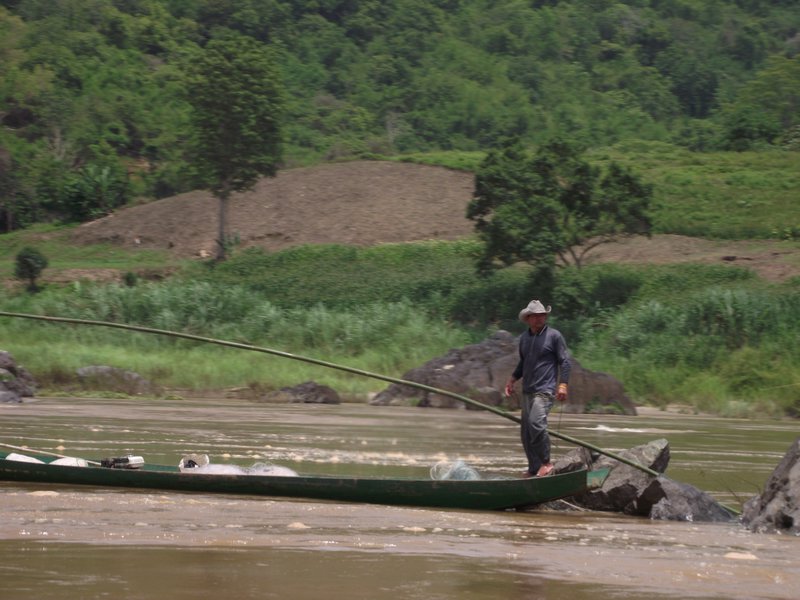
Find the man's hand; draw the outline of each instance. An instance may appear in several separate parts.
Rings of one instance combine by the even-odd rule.
[[[512,377],[507,382],[504,391],[505,397],[510,397],[513,393],[513,388],[515,381]]]
[[[556,399],[562,402],[567,400],[568,393],[567,391],[568,387],[566,383],[559,383],[556,394]]]

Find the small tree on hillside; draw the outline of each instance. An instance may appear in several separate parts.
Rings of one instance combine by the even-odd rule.
[[[477,264],[482,273],[521,262],[533,264],[540,273],[555,268],[557,256],[565,264],[573,264],[580,267],[586,254],[598,245],[636,234],[649,234],[651,227],[648,211],[653,190],[628,170],[613,163],[603,172],[591,166],[571,144],[557,140],[544,145],[533,157],[517,144],[511,144],[500,150],[490,152],[476,172],[474,196],[468,206],[467,217],[475,222],[475,228],[485,246]]]
[[[219,214],[217,248],[217,260],[225,260],[229,239],[227,233],[227,213],[228,201],[232,193],[251,189],[261,176],[274,176],[281,156],[281,129],[279,123],[283,107],[283,92],[272,51],[252,38],[231,33],[210,41],[187,68],[186,89],[188,100],[193,109],[192,118],[195,134],[192,147],[193,161],[198,173],[200,184],[209,189],[219,201]]]
[[[37,249],[29,247],[24,247],[16,256],[15,269],[14,274],[17,279],[28,281],[27,289],[32,292],[38,291],[37,279],[48,264],[46,257]]]

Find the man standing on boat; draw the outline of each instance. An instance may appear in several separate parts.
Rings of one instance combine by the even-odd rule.
[[[519,319],[529,327],[519,338],[519,362],[505,385],[505,396],[511,396],[515,382],[521,379],[523,396],[522,409],[521,438],[528,462],[528,468],[523,477],[543,477],[553,472],[553,466],[550,460],[550,439],[547,429],[547,416],[556,398],[563,403],[567,398],[567,388],[571,366],[567,345],[561,333],[547,325],[547,317],[551,310],[550,306],[545,307],[539,300],[532,300],[519,314]]]

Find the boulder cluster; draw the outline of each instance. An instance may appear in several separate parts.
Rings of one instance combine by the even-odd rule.
[[[21,403],[23,397],[31,397],[35,395],[36,389],[34,380],[30,373],[22,366],[18,365],[10,353],[0,350],[0,402]]]
[[[742,516],[742,522],[751,530],[755,532],[800,534],[800,437],[798,437],[790,447],[770,477],[763,492],[745,504]]]
[[[501,392],[506,381],[518,362],[518,338],[507,331],[501,330],[479,343],[451,350],[447,353],[405,373],[402,379],[462,395],[486,405],[519,409],[519,399],[504,399]],[[569,389],[569,400],[562,406],[565,413],[582,413],[591,412],[636,415],[635,405],[625,393],[623,384],[610,375],[585,369],[573,358]],[[407,385],[392,384],[373,398],[370,403],[374,405],[401,405],[440,408],[461,408],[465,405],[455,398]]]
[[[669,444],[664,438],[617,453],[622,457],[660,475],[655,475],[603,455],[595,454],[584,448],[578,448],[568,453],[555,463],[555,472],[567,472],[581,468],[598,469],[606,468],[611,471],[600,488],[590,490],[579,496],[572,498],[569,502],[590,510],[617,512],[659,520],[702,522],[729,522],[735,519],[735,512],[717,502],[708,494],[692,486],[674,481],[663,475],[667,468],[670,458]]]

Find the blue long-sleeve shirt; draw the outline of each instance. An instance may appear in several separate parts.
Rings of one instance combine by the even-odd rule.
[[[520,359],[512,375],[515,380],[522,379],[522,392],[527,393],[546,392],[555,393],[557,382],[568,383],[571,367],[569,353],[566,343],[561,333],[557,330],[546,326],[536,335],[529,329],[519,337],[519,353]]]

